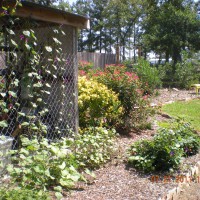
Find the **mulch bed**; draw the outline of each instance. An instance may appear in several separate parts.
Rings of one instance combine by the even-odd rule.
[[[157,200],[161,198],[171,189],[178,185],[176,182],[176,175],[184,175],[185,172],[198,161],[200,160],[200,154],[184,159],[181,166],[179,171],[177,171],[172,174],[144,174],[137,171],[133,168],[129,168],[125,161],[126,151],[132,143],[141,139],[147,138],[152,138],[156,131],[157,127],[156,126],[151,130],[145,130],[141,132],[137,133],[130,133],[129,136],[121,136],[118,138],[117,145],[119,145],[119,151],[114,159],[106,165],[98,170],[95,171],[96,179],[91,180],[87,183],[78,183],[75,190],[66,193],[63,199],[68,200],[112,200]],[[185,99],[186,100],[197,97],[193,91],[179,90],[173,89],[171,90],[165,89],[158,91],[160,95],[152,99],[152,103],[159,105],[163,104],[170,101],[181,100]],[[163,120],[165,117],[158,115],[153,119],[159,120]],[[158,179],[154,179],[156,175]]]

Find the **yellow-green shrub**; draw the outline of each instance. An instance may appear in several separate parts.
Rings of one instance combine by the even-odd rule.
[[[89,81],[86,77],[82,76],[84,77],[79,77],[78,85],[79,91],[79,98],[78,102],[79,108],[79,119],[80,127],[96,126],[103,125],[112,125],[117,123],[120,118],[120,116],[122,112],[121,102],[118,100],[118,96],[111,90],[110,90],[104,85],[96,81],[91,79]]]

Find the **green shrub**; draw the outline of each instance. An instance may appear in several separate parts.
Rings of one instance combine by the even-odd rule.
[[[185,59],[180,63],[177,63],[176,65],[175,78],[175,79],[177,83],[177,87],[182,88],[184,88],[189,89],[192,84],[199,83],[199,80],[200,76],[197,72],[197,70],[196,66],[194,66],[192,62]]]
[[[106,163],[109,159],[110,160],[113,153],[115,149],[114,144],[114,140],[116,136],[116,132],[114,129],[108,130],[106,128],[100,127],[90,127],[88,128],[83,130],[81,134],[77,136],[74,144],[75,154],[76,161],[77,161],[81,168],[91,168],[89,169],[97,168],[102,164]]]
[[[160,74],[158,69],[156,67],[152,66],[150,66],[150,64],[147,60],[141,59],[139,60],[138,60],[137,64],[133,65],[132,70],[132,71],[136,73],[140,79],[142,83],[142,87],[145,91],[145,92],[149,94],[153,94],[154,93],[154,89],[159,88],[162,86],[162,82],[160,78]]]
[[[173,64],[174,63],[166,63],[165,65],[161,66],[159,66],[159,71],[162,72],[160,71],[164,72],[162,77],[161,78],[165,87],[173,87],[184,88],[189,89],[192,84],[199,83],[200,79],[200,73],[198,72],[199,66],[199,64],[194,62],[192,59],[189,59],[188,54],[185,52],[183,52],[183,59],[180,63],[179,61],[174,67]]]
[[[141,170],[146,171],[153,171],[168,170],[171,168],[177,168],[180,163],[181,157],[195,154],[198,152],[200,145],[200,139],[187,124],[179,124],[176,128],[172,129],[161,129],[159,133],[154,136],[153,140],[145,140],[139,141],[133,144],[129,150],[129,163],[135,167]]]
[[[35,138],[29,139],[25,137],[21,137],[22,144],[22,148],[13,152],[19,154],[12,157],[13,161],[13,164],[8,165],[7,169],[14,183],[18,183],[20,187],[24,188],[33,189],[41,189],[45,190],[57,185],[65,188],[69,188],[73,186],[75,182],[79,180],[83,180],[82,176],[77,170],[77,164],[74,156],[66,142],[67,139],[64,139],[58,143],[53,143],[49,144],[47,139],[43,138],[39,141]]]
[[[19,188],[9,189],[5,188],[7,189],[0,189],[0,200],[50,200],[50,198],[48,194],[44,192],[40,191],[41,192],[35,191],[34,191],[26,189]]]
[[[122,122],[120,126],[128,130],[132,128],[138,128],[142,125],[146,123],[146,120],[149,114],[149,106],[148,95],[143,94],[145,93],[144,89],[142,89],[142,84],[139,78],[136,74],[132,72],[128,72],[124,66],[110,65],[111,66],[106,66],[106,67],[105,71],[95,71],[90,75],[99,82],[102,83],[112,90],[117,94],[123,108]]]
[[[93,127],[82,130],[81,134],[77,134],[70,138],[64,138],[60,141],[49,144],[48,140],[44,138],[40,138],[40,140],[33,138],[30,140],[25,137],[21,137],[22,144],[22,148],[18,150],[12,150],[11,153],[15,155],[12,158],[12,164],[8,165],[7,169],[11,177],[11,184],[20,186],[24,191],[33,190],[39,192],[54,189],[56,197],[61,198],[63,187],[68,189],[74,186],[77,181],[86,181],[85,177],[81,174],[84,172],[94,177],[94,174],[88,169],[98,168],[102,164],[106,163],[111,157],[115,149],[114,146],[114,141],[116,136],[116,132],[114,129],[110,130],[100,127]]]
[[[116,124],[118,121],[122,112],[121,102],[118,100],[118,96],[111,90],[110,90],[104,85],[96,81],[91,79],[89,80],[85,77],[84,76],[79,78],[78,82],[79,94],[78,104],[79,108],[79,123],[80,127],[84,127],[83,128],[91,126],[102,126]]]

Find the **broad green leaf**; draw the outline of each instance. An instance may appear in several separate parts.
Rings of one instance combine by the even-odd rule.
[[[38,87],[36,88],[42,87],[42,83],[37,83],[32,85],[34,86],[32,87]]]
[[[5,97],[6,95],[6,93],[0,93],[2,97]]]
[[[23,34],[28,37],[30,37],[30,31],[23,31]]]
[[[11,96],[16,98],[17,97],[16,93],[12,91],[8,91],[8,94],[11,95]]]
[[[62,193],[58,192],[56,192],[55,195],[58,200],[62,199],[63,196]]]
[[[95,172],[93,172],[88,169],[86,169],[85,172],[87,174],[94,178],[96,178],[96,175],[93,173]]]
[[[4,121],[0,121],[0,127],[4,128],[8,127],[8,125],[7,121],[3,120]]]
[[[10,29],[7,29],[6,27],[7,32],[12,35],[15,35],[14,31]]]
[[[60,186],[56,186],[58,187],[54,187],[54,191],[61,192],[62,192],[62,187]]]
[[[48,52],[52,52],[52,48],[50,46],[46,46],[45,48]]]
[[[31,46],[30,45],[26,43],[25,46],[29,51],[31,48]]]
[[[63,161],[62,165],[61,165],[58,167],[62,170],[66,167],[66,163],[64,162]]]
[[[16,47],[18,47],[18,45],[15,41],[11,39],[11,43]]]
[[[54,43],[61,44],[61,42],[56,38],[54,38],[52,39],[56,42]]]
[[[77,174],[70,175],[70,179],[74,181],[75,182],[77,182],[80,178],[81,177],[80,174],[77,173]]]
[[[25,113],[19,112],[18,111],[18,115],[21,116],[25,116]]]
[[[24,122],[20,125],[23,126],[28,126],[30,124],[28,122]]]
[[[45,85],[50,88],[52,86],[50,84],[46,83]]]

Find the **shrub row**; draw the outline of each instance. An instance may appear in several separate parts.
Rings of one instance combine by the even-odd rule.
[[[113,125],[116,127],[120,127],[124,129],[129,130],[133,128],[141,128],[145,124],[149,114],[150,114],[149,103],[149,94],[146,93],[148,84],[146,82],[145,89],[143,83],[135,72],[130,72],[125,66],[121,65],[108,65],[104,71],[100,70],[79,71],[80,78],[79,79],[79,106],[80,124],[83,128],[84,124],[89,125],[93,125],[91,121],[98,119],[98,121],[102,121],[104,115],[104,121],[108,126]]]

